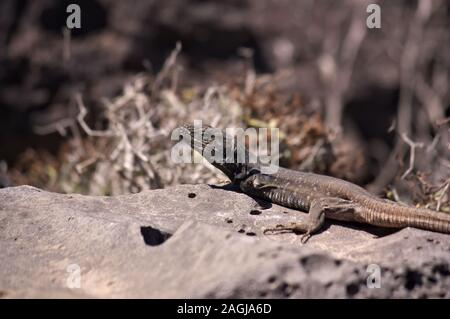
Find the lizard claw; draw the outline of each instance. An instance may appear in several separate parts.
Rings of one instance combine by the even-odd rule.
[[[301,238],[301,243],[304,244],[308,241],[311,236],[312,235],[308,232],[304,234]]]
[[[311,237],[311,231],[304,227],[304,226],[300,227],[301,225],[297,223],[291,223],[288,225],[281,225],[281,224],[274,226],[276,227],[267,228],[263,230],[263,234],[265,234],[269,232],[292,232],[297,234],[301,233],[304,233],[301,238],[301,242],[304,243]]]
[[[287,229],[286,226],[282,225],[277,225],[276,227],[266,228],[263,230],[263,234],[265,234],[269,232],[277,232],[282,231],[289,230],[291,229]]]

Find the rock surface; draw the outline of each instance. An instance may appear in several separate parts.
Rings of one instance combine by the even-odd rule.
[[[19,297],[102,298],[116,297],[159,298],[202,298],[207,297],[244,298],[265,297],[286,298],[310,297],[341,298],[381,297],[386,298],[423,297],[450,298],[450,236],[442,234],[407,228],[399,231],[386,230],[362,225],[329,223],[324,231],[312,237],[306,245],[300,244],[300,236],[294,234],[262,235],[262,227],[307,217],[304,213],[255,200],[245,195],[226,188],[203,185],[186,185],[115,197],[96,197],[50,193],[28,186],[0,189],[0,297],[7,298]],[[380,266],[380,288],[368,288],[367,280]]]

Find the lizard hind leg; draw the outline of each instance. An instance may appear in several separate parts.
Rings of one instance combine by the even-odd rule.
[[[325,220],[326,214],[340,215],[349,214],[347,213],[353,214],[356,207],[352,202],[344,199],[329,197],[318,199],[314,199],[311,203],[308,215],[307,220],[303,222],[292,222],[286,225],[278,225],[275,227],[264,229],[264,235],[268,232],[290,231],[303,233],[301,240],[302,243],[306,243],[307,241],[313,234],[318,232],[322,227]]]
[[[302,243],[306,243],[306,242],[309,238],[311,236],[311,232],[309,230],[308,224],[301,222],[289,222],[291,223],[283,224],[285,225],[279,224],[274,227],[269,227],[264,229],[263,232],[264,234],[273,233],[277,233],[287,231],[291,231],[295,233],[303,233],[303,235],[301,241]]]
[[[295,233],[303,233],[301,240],[302,243],[306,243],[310,236],[320,230],[324,223],[325,219],[325,210],[327,206],[323,200],[313,200],[311,203],[308,215],[306,222],[291,222],[286,225],[277,225],[276,227],[272,227],[264,229],[263,233],[265,234],[268,232],[291,231]]]

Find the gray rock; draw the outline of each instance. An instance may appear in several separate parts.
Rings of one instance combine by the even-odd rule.
[[[231,190],[205,185],[186,185],[170,188],[114,197],[99,197],[50,193],[28,186],[0,189],[0,297],[7,298],[87,298],[129,297],[148,298],[207,298],[303,297],[348,298],[380,297],[387,298],[427,297],[450,298],[450,236],[409,228],[398,231],[386,230],[363,225],[330,223],[322,233],[313,236],[305,246],[300,243],[300,236],[290,233],[274,235],[262,235],[262,228],[305,218],[307,214],[279,206],[268,204]],[[369,288],[367,284],[371,267],[380,268],[380,288]]]

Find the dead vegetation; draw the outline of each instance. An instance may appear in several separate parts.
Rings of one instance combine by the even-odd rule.
[[[278,91],[276,83],[279,77],[289,76],[283,73],[272,76],[256,76],[251,68],[247,68],[243,76],[225,85],[212,85],[206,88],[179,86],[179,67],[175,61],[181,49],[178,45],[166,62],[161,72],[155,77],[145,74],[139,74],[130,82],[125,84],[122,94],[111,100],[103,100],[102,118],[106,124],[102,129],[93,129],[87,122],[88,108],[84,103],[81,95],[74,96],[79,110],[77,118],[68,118],[41,129],[42,133],[54,131],[70,136],[59,158],[29,150],[10,174],[15,183],[30,183],[39,187],[59,192],[73,192],[97,195],[111,195],[138,192],[144,189],[159,188],[182,183],[217,183],[225,180],[224,176],[207,163],[197,164],[176,164],[172,162],[170,154],[173,143],[170,139],[171,131],[182,123],[191,122],[198,119],[217,127],[276,127],[280,129],[280,164],[290,168],[328,174],[349,179],[364,163],[361,152],[355,152],[354,144],[344,139],[332,139],[317,107],[304,102],[298,94],[286,96]],[[450,178],[430,180],[430,173],[416,171],[418,151],[423,151],[435,162],[448,166],[448,159],[442,157],[442,145],[446,143],[443,135],[438,135],[433,143],[426,148],[424,143],[414,142],[404,133],[401,140],[410,148],[409,157],[398,158],[398,164],[403,168],[397,172],[397,179],[405,182],[391,187],[386,195],[395,201],[405,201],[441,211],[449,211],[449,192]],[[20,171],[20,167],[26,168],[26,176]],[[449,133],[446,126],[442,134]]]
[[[160,188],[181,183],[216,183],[225,177],[208,165],[174,164],[170,159],[170,132],[180,124],[198,119],[217,127],[276,127],[280,129],[280,165],[290,168],[327,174],[361,183],[361,173],[366,168],[368,155],[378,159],[377,149],[371,150],[353,128],[344,126],[345,105],[359,56],[367,35],[358,15],[362,5],[351,2],[350,23],[345,25],[346,19],[342,18],[342,26],[327,34],[317,59],[323,95],[320,99],[308,96],[307,92],[284,93],[279,90],[277,85],[293,75],[282,70],[269,75],[256,74],[252,67],[252,51],[246,50],[241,51],[243,70],[241,76],[217,84],[184,86],[183,78],[190,75],[183,73],[177,61],[182,46],[177,46],[156,76],[146,73],[136,75],[132,81],[125,83],[121,94],[110,100],[103,100],[103,110],[95,122],[89,119],[90,106],[85,104],[81,94],[73,97],[78,109],[78,117],[63,119],[44,127],[37,128],[36,133],[45,134],[56,131],[69,137],[58,158],[29,149],[8,173],[14,184],[32,184],[42,188],[60,192],[74,192],[99,195],[137,192],[149,188]],[[394,144],[379,164],[381,168],[367,188],[374,193],[386,195],[392,199],[444,211],[450,211],[450,134],[448,114],[448,74],[450,62],[442,44],[445,40],[445,3],[441,1],[420,0],[412,11],[402,45],[379,49],[398,62],[399,94],[396,118],[391,128]]]
[[[182,45],[177,45],[160,72],[154,78],[148,74],[139,74],[130,82],[125,84],[122,94],[111,100],[103,100],[103,109],[100,117],[106,124],[102,129],[94,129],[87,123],[88,107],[84,104],[82,96],[77,94],[74,98],[78,108],[78,115],[73,118],[67,118],[37,129],[37,133],[46,134],[56,131],[69,138],[58,159],[44,152],[38,154],[32,150],[23,156],[22,160],[10,174],[15,183],[29,183],[45,189],[61,192],[73,192],[100,195],[124,194],[150,188],[159,188],[182,183],[218,183],[226,177],[206,163],[202,165],[173,163],[170,157],[171,147],[174,142],[170,140],[171,131],[182,123],[191,122],[198,119],[217,127],[278,127],[287,134],[281,134],[282,149],[281,162],[286,166],[297,166],[303,170],[326,172],[332,155],[325,130],[319,114],[306,111],[298,97],[286,98],[279,94],[275,85],[277,77],[286,75],[256,77],[253,69],[244,61],[245,71],[241,77],[225,85],[214,85],[204,88],[179,86],[179,66],[176,61]],[[288,110],[297,110],[294,117]]]

